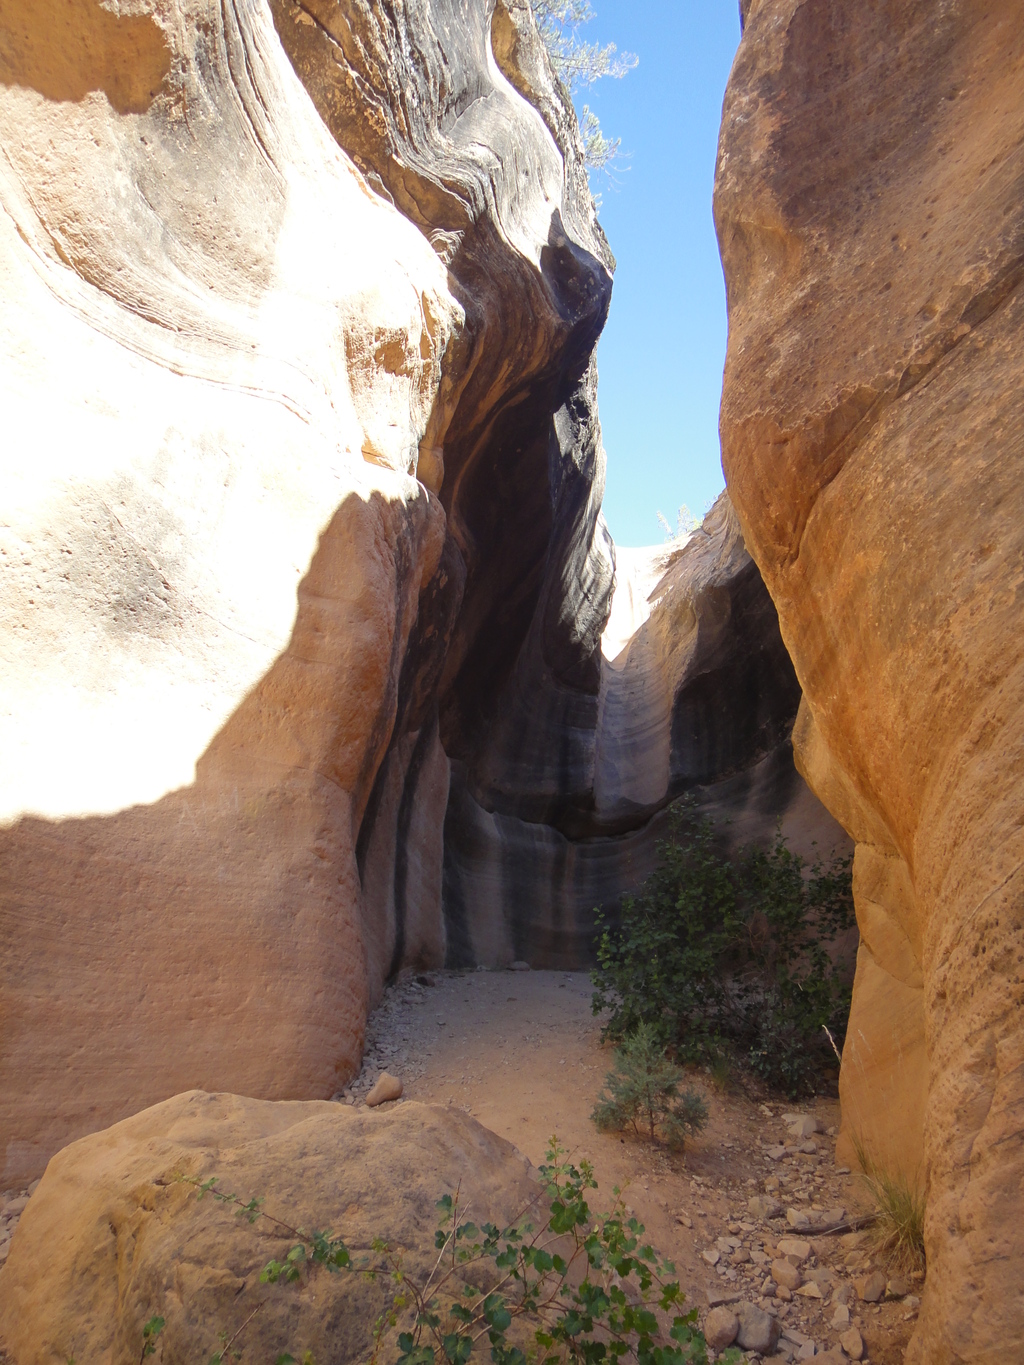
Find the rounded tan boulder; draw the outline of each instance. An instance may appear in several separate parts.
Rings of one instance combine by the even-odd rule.
[[[797,1290],[801,1286],[803,1281],[801,1272],[797,1266],[787,1259],[775,1259],[771,1265],[771,1275],[776,1283],[792,1291]]]
[[[706,1317],[703,1329],[707,1344],[714,1351],[723,1350],[735,1341],[739,1331],[739,1320],[730,1307],[722,1305],[712,1309]]]
[[[260,1284],[260,1272],[271,1259],[282,1259],[296,1243],[296,1235],[264,1218],[253,1223],[178,1178],[218,1179],[218,1188],[247,1202],[257,1197],[267,1213],[294,1227],[325,1230],[343,1238],[357,1261],[377,1236],[400,1248],[413,1273],[433,1264],[437,1198],[456,1189],[475,1219],[508,1223],[535,1199],[539,1188],[525,1157],[460,1110],[410,1103],[385,1111],[356,1110],[327,1102],[268,1102],[190,1091],[71,1145],[53,1157],[18,1226],[0,1281],[0,1348],[18,1365],[68,1360],[138,1365],[145,1325],[154,1315],[165,1318],[158,1356],[167,1365],[192,1365],[219,1350],[221,1331],[231,1335],[259,1308],[238,1345],[258,1346],[256,1358],[273,1360],[286,1351],[299,1360],[309,1350],[320,1365],[365,1361],[372,1350],[372,1329],[384,1305],[387,1281],[321,1271],[302,1284]]]

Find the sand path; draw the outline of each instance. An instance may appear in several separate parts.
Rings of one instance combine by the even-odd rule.
[[[800,1153],[780,1116],[794,1107],[780,1101],[766,1102],[735,1087],[723,1093],[701,1076],[694,1078],[710,1109],[709,1127],[679,1155],[624,1135],[598,1133],[589,1116],[613,1058],[600,1040],[601,1022],[592,1015],[590,980],[581,972],[434,972],[393,985],[369,1022],[364,1070],[344,1095],[346,1102],[358,1104],[383,1069],[403,1080],[405,1098],[461,1106],[539,1165],[553,1133],[574,1156],[590,1158],[599,1184],[595,1205],[610,1204],[617,1184],[657,1247],[675,1262],[687,1299],[705,1312],[714,1296],[737,1294],[777,1315],[787,1334],[780,1346],[781,1358],[797,1358],[810,1339],[819,1352],[837,1344],[841,1328],[831,1326],[839,1299],[852,1293],[852,1280],[866,1273],[867,1252],[835,1237],[814,1239],[814,1251],[803,1269],[821,1273],[821,1300],[797,1295],[788,1304],[761,1293],[779,1237],[790,1231],[784,1218],[767,1222],[750,1214],[749,1199],[767,1193],[814,1218],[839,1206],[853,1213],[867,1207],[860,1179],[834,1167],[834,1130],[839,1118],[837,1101],[822,1097],[798,1107],[828,1130],[814,1139],[818,1151]],[[899,1362],[915,1316],[914,1300],[871,1305],[852,1299],[848,1312],[866,1340],[865,1358],[886,1365]],[[736,1249],[719,1244],[719,1238],[734,1238]],[[708,1264],[718,1248],[719,1264]]]

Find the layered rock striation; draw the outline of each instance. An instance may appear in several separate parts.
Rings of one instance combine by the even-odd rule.
[[[6,305],[0,327],[6,434],[2,593],[4,798],[0,935],[5,1026],[0,1071],[3,1182],[29,1176],[66,1140],[192,1085],[272,1097],[330,1095],[358,1064],[366,1009],[392,970],[445,957],[440,897],[448,761],[439,739],[439,700],[483,649],[498,670],[535,608],[552,538],[552,479],[572,503],[578,559],[611,576],[607,547],[592,543],[599,497],[592,349],[608,307],[611,260],[588,196],[571,114],[554,85],[528,10],[487,5],[210,6],[179,0],[109,9],[92,0],[8,3],[0,27],[0,264]]]
[[[621,563],[601,649],[592,655],[593,683],[588,689],[559,680],[543,635],[543,620],[535,621],[479,746],[453,759],[445,838],[444,892],[450,960],[461,965],[526,958],[541,965],[577,967],[591,959],[595,906],[612,913],[620,898],[653,870],[671,801],[688,792],[715,822],[724,841],[733,846],[771,838],[779,821],[793,847],[811,858],[846,848],[844,835],[794,770],[790,735],[801,695],[763,581],[746,551],[728,497],[724,495],[690,538]]]
[[[1003,1360],[1024,1354],[1024,1306],[1019,1289],[1024,1157],[1024,844],[1020,815],[1024,749],[1024,693],[1020,593],[1024,548],[1020,471],[1024,448],[1020,355],[1024,316],[1024,39],[1018,5],[975,2],[862,5],[811,0],[752,0],[725,104],[716,189],[716,214],[728,289],[730,335],[721,428],[728,485],[750,550],[772,595],[804,695],[796,733],[797,761],[813,787],[857,841],[854,888],[862,940],[841,1084],[846,1148],[859,1139],[875,1162],[927,1190],[928,1283],[910,1358],[933,1365]]]

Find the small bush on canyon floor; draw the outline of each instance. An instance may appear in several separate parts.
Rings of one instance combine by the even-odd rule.
[[[674,809],[669,837],[659,843],[657,868],[635,895],[624,897],[617,923],[606,921],[600,912],[594,1011],[612,1010],[604,1035],[619,1040],[646,1023],[679,1061],[712,1064],[728,1050],[743,1058],[763,1080],[791,1095],[812,1090],[832,1061],[826,1029],[842,1044],[849,1012],[852,960],[829,950],[854,923],[849,857],[810,867],[788,847],[780,832],[770,849],[748,848],[731,857],[724,854],[712,824],[686,799]]]
[[[695,1310],[682,1313],[684,1297],[671,1265],[643,1240],[644,1226],[627,1214],[619,1190],[609,1213],[594,1213],[587,1198],[598,1187],[589,1162],[573,1165],[554,1137],[540,1171],[546,1212],[535,1224],[525,1215],[504,1230],[467,1221],[457,1192],[440,1198],[432,1270],[419,1279],[408,1267],[403,1252],[378,1239],[371,1256],[355,1261],[342,1240],[330,1232],[305,1233],[262,1211],[262,1199],[248,1201],[217,1189],[217,1179],[180,1178],[196,1187],[200,1199],[208,1193],[252,1222],[264,1217],[293,1236],[296,1243],[283,1259],[271,1261],[260,1276],[262,1284],[304,1284],[317,1272],[357,1274],[390,1284],[389,1300],[374,1330],[370,1365],[388,1360],[398,1365],[466,1365],[480,1348],[497,1365],[596,1365],[600,1362],[634,1362],[638,1365],[708,1365],[708,1353]],[[223,1361],[258,1307],[210,1364]],[[725,1365],[742,1365],[742,1353],[732,1348],[717,1359]],[[296,1358],[285,1353],[274,1365],[296,1365]],[[316,1365],[307,1354],[303,1365]]]
[[[919,1180],[911,1180],[901,1171],[894,1172],[883,1167],[868,1155],[859,1139],[855,1138],[854,1143],[862,1174],[876,1207],[877,1216],[871,1227],[871,1237],[876,1253],[886,1261],[892,1269],[905,1274],[923,1271],[925,1267],[924,1225],[926,1200]]]
[[[613,1068],[605,1077],[605,1087],[591,1115],[599,1129],[621,1131],[630,1127],[639,1135],[647,1135],[653,1143],[660,1131],[670,1148],[681,1151],[686,1139],[703,1129],[709,1120],[707,1106],[700,1094],[691,1088],[680,1091],[684,1073],[665,1056],[664,1049],[651,1024],[641,1023],[618,1047]]]

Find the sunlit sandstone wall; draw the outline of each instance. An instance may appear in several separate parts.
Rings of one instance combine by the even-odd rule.
[[[856,839],[855,890],[862,942],[841,1082],[846,1150],[858,1135],[875,1160],[927,1185],[928,1286],[910,1355],[918,1363],[993,1362],[1024,1358],[1024,912],[1022,786],[1024,775],[1024,401],[1020,360],[1024,323],[1024,26],[1015,0],[891,0],[868,6],[849,0],[752,0],[724,105],[715,210],[727,281],[730,330],[721,426],[727,483],[748,543],[774,601],[804,695],[794,743],[809,783]]]
[[[448,763],[438,738],[437,685],[455,617],[493,547],[439,495],[443,482],[516,479],[490,437],[506,411],[542,394],[545,422],[582,385],[607,307],[610,262],[578,163],[573,120],[560,103],[528,14],[485,4],[270,6],[261,0],[138,0],[115,9],[92,0],[4,0],[0,7],[0,376],[3,415],[2,646],[3,831],[0,835],[0,1186],[29,1178],[64,1141],[192,1085],[266,1097],[329,1096],[358,1063],[367,1004],[401,963],[444,961],[440,884]],[[551,526],[528,506],[507,517],[511,541],[529,524],[533,559],[545,556]],[[564,459],[572,461],[578,417],[563,422]],[[534,572],[522,546],[509,574]],[[445,446],[454,419],[462,444]]]

